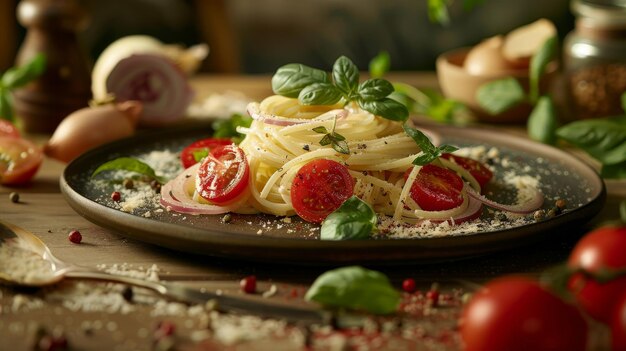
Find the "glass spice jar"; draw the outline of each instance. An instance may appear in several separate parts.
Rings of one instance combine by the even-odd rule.
[[[563,51],[563,58],[565,78],[569,100],[570,114],[576,119],[606,117],[625,113],[621,106],[621,96],[626,90],[626,0],[572,0],[571,5],[572,11],[576,17],[575,29],[565,37]]]

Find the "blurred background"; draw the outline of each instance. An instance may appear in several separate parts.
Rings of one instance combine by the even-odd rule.
[[[460,0],[450,3],[450,24],[446,26],[428,20],[427,0],[142,0],[77,0],[91,17],[79,35],[80,44],[92,63],[107,45],[116,39],[130,34],[148,34],[168,43],[194,44],[204,42],[209,44],[211,52],[200,70],[207,72],[256,74],[274,72],[277,67],[292,61],[328,69],[339,55],[349,56],[361,69],[366,70],[369,60],[382,50],[389,51],[393,70],[433,70],[436,56],[449,49],[473,45],[487,37],[508,32],[512,29],[540,18],[548,18],[555,23],[562,39],[573,27],[573,17],[568,7],[570,0],[486,0],[471,10],[464,9]],[[16,20],[15,11],[19,0],[0,0],[0,70],[4,71],[14,63],[15,56],[26,30]]]

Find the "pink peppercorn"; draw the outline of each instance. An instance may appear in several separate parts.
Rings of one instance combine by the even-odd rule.
[[[69,241],[70,241],[75,244],[80,244],[81,240],[82,242],[82,237],[81,233],[77,230],[73,230],[69,233],[68,237]]]
[[[243,291],[248,294],[252,294],[256,292],[256,277],[253,275],[243,278],[240,282],[240,286],[242,290]]]
[[[439,291],[435,289],[430,289],[426,294],[426,299],[430,302],[431,306],[435,307],[438,306],[439,298]]]
[[[115,191],[111,193],[111,199],[116,202],[119,202],[121,200],[121,196],[120,192],[116,191]]]
[[[402,288],[405,292],[410,293],[414,292],[416,288],[416,283],[414,279],[412,278],[407,278],[406,280],[405,278],[402,284]]]

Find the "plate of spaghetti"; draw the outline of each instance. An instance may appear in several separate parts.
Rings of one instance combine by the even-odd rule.
[[[358,80],[358,72],[348,59],[340,58],[330,74],[301,65],[285,65],[271,79],[275,94],[248,106],[250,125],[237,127],[241,141],[213,137],[211,127],[194,125],[166,131],[147,132],[94,149],[68,164],[60,183],[65,198],[77,212],[93,222],[138,240],[186,252],[253,260],[309,264],[429,262],[475,256],[535,242],[550,237],[551,233],[586,222],[601,209],[606,194],[603,182],[592,168],[569,154],[558,149],[494,130],[418,124],[408,117],[407,109],[390,97],[394,87],[383,79]]]

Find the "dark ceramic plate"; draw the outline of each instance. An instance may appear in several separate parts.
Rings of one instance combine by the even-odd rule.
[[[100,147],[86,153],[69,164],[65,170],[61,180],[61,189],[67,201],[78,213],[94,223],[113,230],[124,236],[180,251],[216,256],[262,261],[308,264],[360,263],[375,262],[379,264],[432,262],[480,255],[525,245],[549,238],[553,232],[585,223],[601,210],[606,196],[604,183],[594,170],[576,158],[558,149],[500,132],[487,129],[458,128],[438,126],[430,128],[442,137],[444,142],[460,146],[497,146],[501,157],[507,159],[507,170],[518,169],[519,172],[540,178],[541,189],[547,197],[543,208],[549,209],[557,198],[564,198],[568,204],[567,210],[558,216],[538,222],[530,221],[506,229],[485,227],[460,235],[429,238],[397,239],[384,238],[354,241],[320,241],[316,226],[295,219],[287,225],[275,217],[264,215],[234,215],[231,223],[222,223],[222,215],[185,216],[151,208],[130,213],[120,211],[109,198],[113,188],[94,186],[90,176],[94,169],[103,163],[120,156],[136,156],[163,149],[177,151],[193,140],[210,136],[210,129],[195,127],[145,133]],[[498,171],[504,165],[496,164],[496,174],[502,177],[506,170]],[[498,198],[498,191],[493,191],[494,196]],[[144,215],[150,211],[150,218]]]

